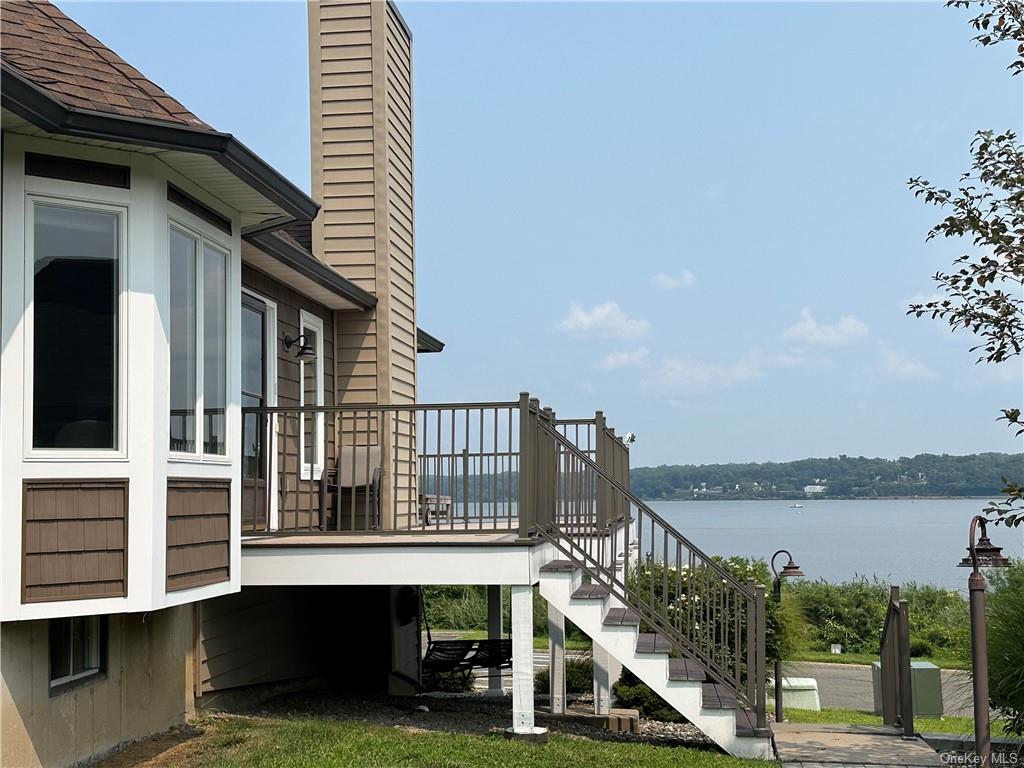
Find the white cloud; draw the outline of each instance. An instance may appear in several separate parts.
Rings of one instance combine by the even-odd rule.
[[[665,358],[661,361],[653,383],[660,389],[676,395],[697,395],[733,386],[759,377],[762,373],[760,354],[752,352],[732,363],[725,364],[704,362],[688,358]]]
[[[605,356],[601,362],[600,367],[606,370],[612,370],[641,367],[646,361],[649,355],[649,350],[644,347],[640,347],[630,351],[612,352]]]
[[[882,373],[893,378],[908,380],[928,380],[933,379],[937,376],[925,362],[911,358],[901,351],[885,346],[880,347]]]
[[[846,345],[864,337],[868,334],[868,326],[856,317],[852,315],[843,316],[833,324],[823,324],[816,321],[809,307],[804,307],[801,312],[801,317],[799,321],[784,331],[783,336],[784,340],[815,346],[836,347]]]
[[[640,318],[633,318],[626,313],[614,302],[607,302],[588,309],[577,303],[571,303],[569,314],[559,323],[563,330],[575,335],[602,338],[612,338],[629,339],[640,338],[647,335],[650,325],[648,321]]]
[[[671,275],[663,272],[659,272],[652,277],[651,284],[656,288],[666,291],[671,291],[680,288],[686,288],[691,287],[696,283],[696,278],[694,274],[688,270],[684,270],[676,275]]]

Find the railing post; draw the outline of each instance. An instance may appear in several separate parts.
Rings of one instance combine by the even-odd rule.
[[[607,471],[608,467],[608,443],[605,431],[606,426],[604,412],[599,410],[595,412],[595,462],[601,468]],[[607,483],[603,482],[600,477],[596,479],[597,529],[603,530],[608,527],[610,516],[611,491]]]
[[[754,597],[747,597],[746,636],[746,664],[747,678],[746,683],[748,700],[754,701],[756,697],[756,688],[755,684],[756,676],[756,634],[757,630],[756,613],[756,602]],[[751,595],[756,593],[756,584],[754,578],[749,578],[746,583]]]
[[[757,639],[755,652],[756,656],[755,673],[755,705],[757,728],[762,729],[767,728],[766,705],[766,657],[765,586],[758,584],[755,588]],[[782,681],[776,681],[777,686]]]
[[[899,715],[899,677],[898,673],[899,663],[897,652],[896,636],[895,629],[892,625],[893,606],[899,604],[899,586],[891,586],[889,600],[887,604],[885,624],[881,632],[880,653],[880,676],[882,715],[883,723],[887,725],[896,725]]]
[[[900,600],[898,605],[899,625],[898,637],[899,641],[900,711],[904,737],[914,737],[914,721],[911,668],[908,600]]]
[[[521,392],[519,400],[519,454],[518,477],[517,508],[519,524],[519,539],[528,539],[533,523],[533,512],[534,496],[532,472],[532,465],[534,457],[531,447],[531,442],[535,433],[531,406],[532,402],[527,392]]]

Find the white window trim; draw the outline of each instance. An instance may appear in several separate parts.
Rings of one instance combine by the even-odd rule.
[[[168,217],[166,246],[168,277],[170,268],[170,228],[176,228],[184,234],[196,240],[196,282],[194,286],[196,298],[196,316],[195,321],[196,343],[195,390],[196,394],[195,411],[195,449],[192,453],[169,450],[170,411],[167,415],[167,430],[168,462],[230,465],[232,431],[226,408],[225,419],[225,454],[208,454],[203,451],[204,439],[204,404],[205,342],[203,336],[205,305],[203,299],[204,275],[203,268],[204,246],[209,245],[224,253],[227,279],[225,301],[225,392],[229,395],[227,405],[230,406],[230,377],[228,373],[234,344],[231,305],[232,248],[208,229],[184,223],[181,218],[172,215]],[[167,346],[168,394],[170,390],[170,342]]]
[[[264,351],[267,377],[265,398],[268,407],[276,407],[278,403],[278,390],[277,325],[278,307],[276,302],[257,292],[243,286],[241,292],[265,304],[266,310],[266,318],[267,328]],[[276,530],[280,527],[278,497],[278,467],[276,418],[269,419],[270,431],[268,446],[270,457],[267,480],[269,484],[270,508],[268,512],[268,524],[271,530]]]
[[[25,197],[25,247],[23,256],[25,303],[27,309],[24,316],[24,348],[23,411],[24,459],[31,461],[127,461],[128,411],[128,376],[127,353],[130,345],[128,315],[129,302],[128,237],[129,205],[83,197],[44,194],[27,191]],[[118,324],[116,430],[117,446],[112,449],[35,448],[33,431],[34,397],[34,281],[35,277],[34,216],[36,204],[48,205],[118,214],[119,219],[118,246]]]
[[[299,358],[299,407],[314,406],[322,406],[324,402],[324,384],[325,378],[323,348],[324,324],[322,319],[304,310],[300,310],[300,321],[299,332],[302,336],[307,328],[316,332],[315,352],[317,363],[315,386],[316,390],[316,403],[305,403],[305,359]],[[315,415],[314,430],[314,459],[312,466],[304,461],[305,455],[305,415],[300,415],[299,426],[299,452],[300,472],[302,480],[319,480],[322,475],[324,466],[324,413],[320,412]]]

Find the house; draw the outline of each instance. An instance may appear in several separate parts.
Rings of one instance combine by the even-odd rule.
[[[491,638],[512,657],[512,736],[534,736],[532,602],[538,584],[557,640],[566,615],[596,639],[597,711],[608,708],[611,659],[623,662],[728,751],[764,757],[770,749],[764,706],[764,589],[737,581],[628,491],[628,447],[599,413],[566,419],[523,392],[480,403],[423,404],[417,400],[417,354],[441,352],[443,342],[417,327],[411,82],[412,36],[395,5],[374,0],[329,0],[309,4],[312,197],[306,194],[234,137],[207,124],[45,0],[2,5],[2,241],[0,245],[0,765],[69,765],[178,724],[222,691],[304,679],[410,694],[421,676],[419,588],[426,584],[487,584],[496,607],[502,585],[511,586],[511,642],[502,641],[501,610],[492,610]],[[552,645],[554,707],[564,707],[563,648]]]
[[[808,496],[824,494],[827,490],[827,486],[822,484],[815,484],[813,485],[804,485],[803,492]]]

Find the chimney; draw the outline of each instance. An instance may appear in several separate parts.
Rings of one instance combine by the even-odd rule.
[[[310,74],[312,195],[323,205],[313,225],[313,252],[319,259],[378,298],[377,307],[365,313],[336,313],[336,367],[339,404],[376,403],[406,404],[416,401],[416,335],[413,197],[411,34],[394,5],[383,0],[312,0],[308,5]]]

